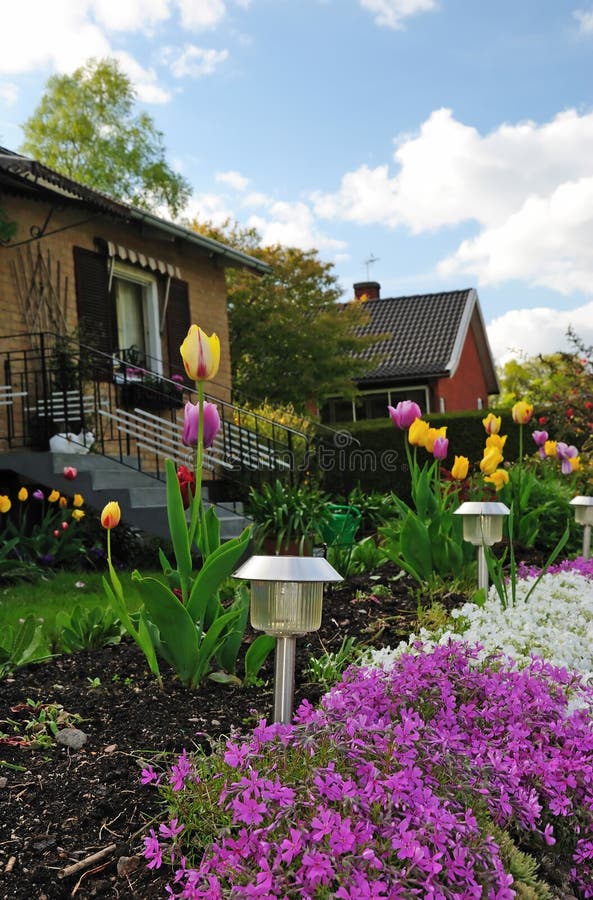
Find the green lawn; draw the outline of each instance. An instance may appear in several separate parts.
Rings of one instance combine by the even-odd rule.
[[[61,609],[70,612],[77,606],[88,608],[99,607],[105,608],[108,604],[102,585],[102,573],[92,572],[82,572],[72,573],[64,571],[49,575],[30,583],[20,583],[9,585],[0,585],[0,631],[8,625],[17,625],[20,620],[32,615],[43,624],[43,631],[49,636],[53,635],[55,628],[55,616]],[[130,572],[122,571],[119,575],[130,609],[136,609],[136,587],[132,582]]]

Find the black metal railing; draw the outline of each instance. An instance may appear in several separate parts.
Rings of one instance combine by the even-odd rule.
[[[53,437],[87,445],[92,441],[93,450],[157,477],[162,478],[165,456],[180,461],[187,459],[187,450],[181,443],[184,404],[188,401],[197,402],[197,394],[180,378],[167,378],[154,371],[131,366],[128,361],[51,333],[0,337],[0,451],[24,448],[47,450]],[[221,428],[214,445],[205,455],[205,464],[213,478],[223,477],[252,484],[269,477],[270,473],[293,482],[301,477],[311,456],[312,433],[288,426],[254,412],[247,411],[213,394],[206,397],[217,405],[221,419]]]

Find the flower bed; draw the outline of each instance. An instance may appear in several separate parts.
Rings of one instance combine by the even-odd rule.
[[[549,896],[540,878],[564,871],[581,897],[593,897],[593,762],[593,729],[588,714],[570,704],[591,706],[593,692],[579,678],[536,659],[520,670],[499,657],[480,664],[478,650],[456,643],[424,654],[398,656],[390,670],[352,667],[316,709],[304,701],[292,725],[257,726],[248,741],[228,741],[223,755],[189,757],[184,751],[161,788],[169,804],[171,818],[145,839],[145,856],[156,869],[172,848],[175,871],[171,896],[208,900],[226,897],[381,898],[508,898]],[[158,780],[153,770],[146,770],[145,781]]]

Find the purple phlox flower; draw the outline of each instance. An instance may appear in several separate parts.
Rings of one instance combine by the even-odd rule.
[[[32,497],[36,499],[41,501],[45,499],[45,496],[43,491],[39,489],[35,491],[34,491],[32,495]]]
[[[179,384],[183,384],[184,379],[182,375],[178,374],[173,374],[171,378],[171,380]]]
[[[160,777],[150,764],[147,768],[142,769],[141,778],[141,783],[144,785],[151,784],[155,784],[157,787],[160,783]]]
[[[414,401],[405,400],[398,403],[396,407],[388,406],[388,410],[391,420],[397,428],[404,430],[408,428],[417,418],[421,418],[422,413],[420,407]]]
[[[240,768],[241,764],[249,754],[249,748],[246,743],[238,745],[229,740],[226,745],[226,750],[224,756],[225,763],[233,768]]]
[[[330,883],[335,874],[331,858],[328,854],[317,851],[309,853],[305,852],[302,857],[302,865],[298,873],[298,877],[301,878],[308,888],[315,888],[317,885]]]
[[[185,786],[185,781],[191,772],[191,764],[188,759],[186,750],[184,749],[182,753],[178,758],[177,764],[172,765],[169,781],[172,786],[174,791],[181,791]]]
[[[203,446],[206,450],[212,446],[220,429],[221,423],[220,418],[216,404],[205,402],[203,405]],[[188,401],[185,405],[183,433],[182,434],[182,443],[187,446],[197,447],[199,428],[199,404],[194,404]]]
[[[162,824],[159,827],[159,832],[162,837],[173,839],[185,829],[183,824],[178,824],[178,818],[172,818],[168,825]]]
[[[293,862],[291,861],[303,850],[303,836],[300,830],[291,826],[289,829],[289,836],[282,841],[279,848],[280,852],[280,859],[289,865]]]
[[[144,857],[149,860],[148,868],[153,869],[158,869],[162,864],[162,849],[153,828],[150,832],[149,836],[144,838]]]
[[[433,457],[438,460],[442,460],[446,458],[448,452],[448,448],[449,442],[447,438],[439,436],[435,439],[433,447]]]
[[[264,815],[267,811],[266,803],[260,802],[246,791],[242,799],[238,797],[233,800],[231,805],[234,813],[234,822],[243,822],[247,825],[254,824],[259,824],[263,821]]]
[[[558,442],[556,446],[556,454],[557,458],[561,463],[561,470],[563,474],[572,474],[573,469],[569,459],[578,457],[578,451],[575,445],[568,445],[564,442]]]

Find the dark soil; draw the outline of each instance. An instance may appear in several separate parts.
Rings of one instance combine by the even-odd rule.
[[[191,693],[168,675],[162,692],[149,673],[143,657],[134,645],[123,641],[118,645],[62,657],[20,670],[0,683],[0,732],[13,731],[6,719],[22,723],[13,730],[23,736],[26,723],[40,714],[21,707],[29,701],[61,705],[67,713],[83,717],[78,726],[89,738],[81,750],[68,749],[46,738],[46,746],[33,743],[28,732],[26,741],[0,739],[0,897],[24,900],[56,900],[60,898],[127,898],[133,900],[164,897],[170,870],[150,872],[141,857],[143,833],[162,817],[157,791],[140,783],[141,764],[156,753],[178,753],[197,744],[208,747],[209,739],[229,734],[233,728],[248,730],[260,718],[273,719],[273,657],[262,673],[263,687],[246,688],[207,682]],[[326,590],[321,630],[297,640],[295,707],[304,697],[316,702],[322,692],[317,685],[308,683],[304,672],[310,656],[337,650],[346,636],[377,646],[395,645],[416,627],[417,601],[410,580],[387,566],[374,577],[358,577]],[[66,870],[102,850],[108,851],[95,862],[87,862],[71,875]],[[440,600],[450,608],[465,598],[451,594]]]

